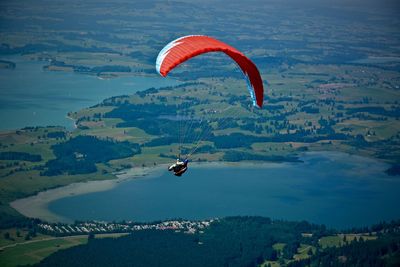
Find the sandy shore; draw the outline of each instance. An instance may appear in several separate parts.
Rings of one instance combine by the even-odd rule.
[[[62,198],[96,192],[106,191],[112,189],[120,183],[129,180],[145,176],[149,177],[158,175],[168,167],[165,165],[160,165],[156,167],[133,168],[117,174],[116,173],[117,179],[98,181],[92,181],[79,183],[75,183],[65,186],[41,192],[33,196],[16,200],[10,203],[11,206],[26,217],[37,218],[49,222],[57,222],[72,223],[70,219],[60,216],[49,211],[48,207],[49,203]]]

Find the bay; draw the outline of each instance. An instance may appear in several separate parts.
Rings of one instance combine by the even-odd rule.
[[[179,81],[173,79],[160,77],[148,77],[132,76],[120,77],[109,79],[101,79],[95,76],[66,72],[47,71],[42,69],[46,62],[31,61],[22,56],[8,56],[0,59],[8,60],[16,63],[16,69],[0,69],[0,122],[0,130],[7,130],[21,128],[28,126],[44,126],[51,125],[64,126],[68,129],[72,129],[74,124],[72,120],[67,117],[67,113],[71,111],[75,111],[95,105],[107,98],[120,95],[131,95],[138,91],[153,87],[157,88],[161,87],[178,85]]]
[[[257,215],[286,220],[305,220],[337,228],[342,228],[367,226],[384,220],[399,219],[400,211],[397,206],[400,201],[400,179],[386,175],[387,164],[371,159],[338,152],[311,152],[301,155],[302,163],[277,163],[229,165],[225,163],[219,164],[191,164],[188,171],[183,177],[179,178],[166,171],[161,174],[122,182],[111,190],[63,198],[50,203],[48,207],[51,212],[73,220],[93,220],[118,221],[122,220],[147,221],[161,220],[173,218],[200,219],[240,215]]]

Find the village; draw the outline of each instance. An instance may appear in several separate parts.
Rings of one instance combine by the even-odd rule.
[[[170,220],[161,222],[149,223],[136,223],[132,221],[116,222],[105,222],[99,221],[81,222],[77,222],[73,224],[63,224],[59,223],[55,224],[47,223],[42,223],[38,224],[39,231],[45,234],[57,236],[84,235],[92,233],[94,234],[117,233],[126,233],[144,230],[173,230],[176,232],[183,232],[189,234],[193,234],[197,232],[201,233],[207,227],[217,219],[213,219],[209,220],[196,221],[180,220]]]

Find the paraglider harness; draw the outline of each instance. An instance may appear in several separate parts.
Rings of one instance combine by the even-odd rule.
[[[175,176],[181,176],[185,171],[186,173],[187,167],[188,169],[188,164],[189,160],[187,159],[183,160],[185,161],[180,161],[179,158],[178,158],[176,163],[172,164],[168,169],[169,171],[173,171]]]

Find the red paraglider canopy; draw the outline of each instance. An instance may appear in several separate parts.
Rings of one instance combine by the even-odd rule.
[[[171,42],[162,49],[157,57],[156,66],[157,71],[164,77],[174,68],[185,61],[201,54],[211,52],[223,52],[232,58],[239,66],[246,77],[248,88],[254,104],[261,108],[263,103],[263,92],[264,94],[263,83],[259,71],[253,62],[242,53],[233,47],[211,37],[198,35],[189,35],[177,39]]]

